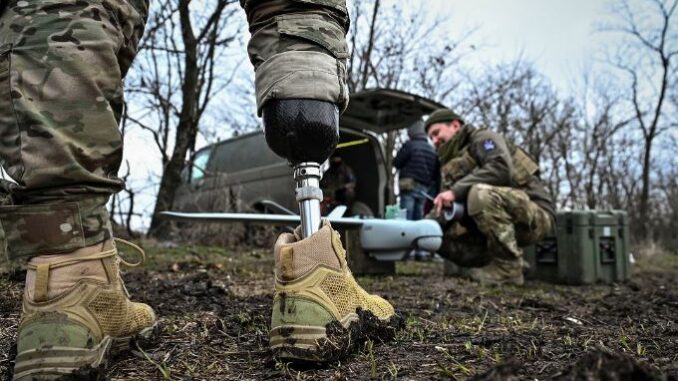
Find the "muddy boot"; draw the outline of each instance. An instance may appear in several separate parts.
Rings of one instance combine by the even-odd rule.
[[[323,222],[322,228],[307,239],[300,240],[299,234],[282,234],[275,243],[276,281],[270,336],[270,347],[278,358],[311,361],[331,361],[351,352],[365,339],[384,341],[392,339],[402,323],[402,318],[394,312],[392,305],[381,297],[369,294],[357,284],[346,262],[346,253],[341,244],[339,233],[333,230],[328,222]]]
[[[466,271],[467,276],[471,279],[485,285],[500,285],[504,284],[523,285],[524,283],[522,260],[518,259],[503,259],[494,257],[489,264],[483,267],[471,268]]]
[[[104,365],[112,350],[126,348],[134,335],[151,333],[155,320],[155,314],[148,305],[130,301],[119,272],[120,263],[133,267],[141,263],[129,264],[120,258],[114,244],[110,241],[93,247],[87,247],[66,255],[36,256],[29,261],[23,305],[23,315],[18,329],[17,352],[13,381],[66,379],[71,380],[97,380],[102,378]],[[127,243],[139,251],[143,259],[143,251],[135,245]]]

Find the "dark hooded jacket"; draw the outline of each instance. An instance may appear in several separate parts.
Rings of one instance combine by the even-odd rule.
[[[399,171],[399,179],[412,178],[417,182],[428,187],[439,183],[440,169],[439,160],[434,148],[429,142],[422,126],[421,129],[411,129],[408,131],[410,138],[401,148],[398,152],[394,160],[394,165]]]

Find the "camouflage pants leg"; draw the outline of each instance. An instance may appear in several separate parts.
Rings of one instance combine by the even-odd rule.
[[[241,6],[245,9],[250,27],[251,39],[248,45],[248,53],[256,74],[255,83],[258,110],[260,114],[263,106],[269,99],[315,99],[334,103],[343,109],[348,103],[348,93],[346,83],[346,59],[349,55],[345,39],[345,35],[349,25],[349,20],[345,0],[240,0]]]
[[[122,155],[122,140],[118,128],[123,102],[122,79],[133,61],[148,12],[148,0],[10,0],[0,19],[0,162],[13,181],[2,180],[0,191],[4,206],[0,207],[0,226],[6,238],[5,244],[10,257],[17,257],[66,252],[103,241],[111,236],[106,204],[110,196],[124,186],[117,175]]]
[[[488,263],[491,258],[489,256],[486,237],[474,228],[464,226],[458,222],[453,222],[444,229],[443,237],[443,241],[439,250],[440,255],[460,266],[467,267],[478,267],[483,266]]]
[[[552,229],[552,220],[549,214],[535,203],[531,201],[524,191],[508,187],[499,187],[483,184],[479,184],[472,187],[467,200],[469,214],[476,224],[479,230],[487,237],[489,251],[495,256],[510,259],[523,257],[521,246],[535,243]]]

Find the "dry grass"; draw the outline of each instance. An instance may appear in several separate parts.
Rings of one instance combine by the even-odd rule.
[[[318,367],[299,367],[271,359],[267,348],[268,330],[272,292],[272,258],[270,250],[246,249],[241,250],[190,245],[172,247],[142,241],[148,252],[149,261],[146,268],[126,273],[128,286],[135,299],[151,303],[162,318],[162,328],[153,342],[141,343],[139,348],[115,360],[107,373],[110,380],[232,380],[287,379],[315,380],[468,379],[547,379],[561,377],[578,361],[589,367],[585,353],[595,350],[613,354],[617,360],[635,369],[638,360],[663,373],[678,376],[678,287],[675,281],[678,270],[678,256],[659,255],[642,259],[634,269],[633,279],[626,284],[576,287],[530,282],[524,287],[487,288],[461,279],[443,277],[442,265],[430,263],[398,263],[396,276],[357,278],[366,288],[387,297],[405,316],[406,326],[392,343],[366,343],[358,353],[342,361]],[[13,342],[19,313],[20,282],[1,277],[0,285],[0,380],[7,380],[11,357],[9,348]]]

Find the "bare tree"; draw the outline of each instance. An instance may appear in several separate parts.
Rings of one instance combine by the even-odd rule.
[[[520,59],[513,62],[505,63],[486,68],[484,74],[474,78],[469,74],[457,105],[468,122],[479,126],[493,129],[524,149],[542,165],[542,177],[546,180],[553,197],[557,199],[562,188],[561,183],[569,172],[560,171],[563,165],[567,167],[572,148],[571,142],[573,138],[577,115],[575,105],[569,100],[562,100],[545,77],[540,74],[532,65]]]
[[[475,30],[471,28],[462,34],[450,38],[447,19],[436,17],[427,9],[425,3],[413,1],[397,2],[386,8],[380,0],[355,0],[351,13],[352,23],[348,38],[351,54],[348,61],[348,84],[350,92],[356,92],[372,87],[393,88],[411,92],[442,101],[459,85],[461,79],[457,74],[459,61],[467,54],[476,48],[463,46]]]
[[[670,92],[676,85],[674,73],[678,56],[678,0],[618,0],[610,4],[612,14],[616,20],[610,25],[605,26],[604,30],[619,33],[623,38],[609,61],[622,72],[628,81],[629,90],[627,99],[636,125],[642,136],[643,141],[642,164],[642,186],[638,205],[640,236],[645,239],[649,238],[648,228],[653,150],[657,138],[671,127],[670,119],[666,117]]]
[[[239,11],[234,0],[214,0],[198,5],[190,0],[163,0],[155,4],[139,56],[136,73],[129,87],[130,95],[136,100],[139,111],[129,117],[130,122],[150,133],[161,157],[163,168],[156,202],[149,231],[150,235],[161,236],[167,233],[162,229],[165,225],[159,217],[159,212],[171,209],[175,192],[181,181],[180,177],[188,154],[194,151],[200,124],[210,103],[229,83],[233,73],[225,72],[221,66],[225,51],[236,39],[238,29],[232,26],[239,23],[233,16]]]
[[[592,209],[610,207],[608,196],[610,183],[608,178],[612,173],[609,167],[610,161],[619,160],[621,156],[633,156],[634,151],[626,149],[620,149],[620,135],[633,119],[623,117],[623,99],[615,87],[605,79],[600,79],[591,71],[585,71],[581,83],[579,91],[575,93],[575,100],[577,112],[577,123],[573,125],[574,129],[570,140],[572,144],[572,151],[570,155],[573,164],[566,168],[570,182],[570,192],[569,201],[570,205]]]
[[[128,160],[125,163],[126,170],[125,174],[119,177],[125,182],[125,188],[120,192],[113,195],[111,199],[110,209],[110,217],[112,225],[118,229],[125,232],[128,238],[135,238],[138,234],[133,231],[131,218],[141,216],[140,213],[135,213],[135,203],[137,191],[131,187],[130,183],[131,167]],[[118,235],[116,230],[116,235]]]
[[[386,6],[379,0],[355,0],[351,9],[351,17],[352,23],[348,38],[351,53],[348,60],[347,81],[350,93],[358,92],[370,88],[393,88],[421,95],[441,101],[447,99],[452,92],[459,87],[458,65],[463,56],[472,49],[463,50],[463,44],[474,31],[470,30],[452,39],[445,19],[434,17],[426,7],[425,2],[405,1]],[[399,131],[392,131],[384,134],[380,138],[385,147],[387,168],[391,177],[387,183],[390,204],[395,201],[392,179],[395,175],[392,164],[396,150],[402,142],[402,137]]]
[[[119,176],[125,185],[121,192],[116,193],[111,197],[109,211],[111,225],[113,226],[115,236],[122,230],[126,232],[128,238],[136,237],[131,225],[131,221],[134,216],[141,216],[135,212],[135,204],[136,190],[130,185],[131,167],[129,161],[125,159],[125,166],[126,170],[124,175]],[[128,106],[123,107],[123,112],[120,126],[121,134],[124,140],[129,124]]]
[[[466,114],[473,115],[478,124],[492,128],[523,147],[534,157],[539,160],[543,151],[555,137],[558,130],[558,118],[572,117],[572,110],[567,103],[560,100],[558,95],[545,77],[538,73],[531,64],[520,59],[507,64],[501,64],[488,68],[482,77],[468,80],[469,88],[466,98],[460,103]],[[564,116],[558,115],[564,112]]]

